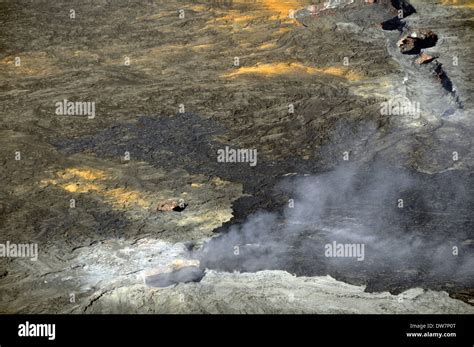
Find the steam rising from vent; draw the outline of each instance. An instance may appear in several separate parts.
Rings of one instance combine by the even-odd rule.
[[[472,177],[459,177],[460,173],[447,173],[431,176],[377,166],[367,169],[359,169],[345,165],[334,171],[310,177],[299,177],[284,181],[279,188],[294,200],[282,213],[259,212],[252,215],[241,225],[233,225],[224,234],[209,241],[200,252],[201,266],[228,271],[256,271],[266,269],[283,269],[298,275],[323,275],[328,274],[358,283],[364,283],[374,290],[397,290],[404,286],[417,285],[440,286],[444,283],[472,284],[474,272],[474,259],[472,253],[473,223],[472,216],[473,204],[472,183]],[[364,245],[365,255],[362,262],[344,251],[356,245]],[[342,245],[340,256],[328,257],[325,251],[330,245]]]

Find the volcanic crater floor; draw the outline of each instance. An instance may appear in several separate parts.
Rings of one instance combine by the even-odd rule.
[[[1,2],[0,48],[0,178],[0,242],[38,243],[38,260],[0,257],[0,313],[473,313],[474,181],[473,120],[473,9],[471,1],[410,1],[416,11],[403,19],[404,26],[385,31],[380,24],[395,17],[402,1],[347,1],[321,11],[322,2],[301,1],[135,1]],[[430,28],[440,37],[436,45],[423,51],[437,57],[452,86],[447,89],[433,71],[436,65],[416,65],[416,57],[400,53],[396,43],[403,34]],[[164,289],[147,285],[145,278],[189,265],[199,268],[205,275],[196,282],[172,284]],[[333,241],[366,243],[366,261],[325,258],[324,245]],[[217,162],[216,151],[226,146],[258,150],[258,164]],[[64,100],[95,102],[95,118],[55,114],[55,104]],[[381,114],[380,104],[400,96],[421,104],[420,115]],[[158,212],[157,204],[170,199],[185,201],[187,207],[181,211]],[[399,198],[406,203],[402,210],[396,205]],[[288,208],[289,199],[295,199],[295,209]],[[77,16],[70,18],[71,7]]]

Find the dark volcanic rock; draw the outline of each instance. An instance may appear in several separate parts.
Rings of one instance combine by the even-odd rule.
[[[90,6],[89,2],[73,1],[78,17],[73,21],[68,15],[71,5],[64,1],[2,1],[1,83],[0,179],[0,201],[0,226],[3,238],[32,240],[40,244],[41,260],[25,267],[21,261],[0,259],[0,268],[8,268],[9,275],[1,279],[0,311],[11,313],[69,312],[73,306],[66,300],[57,300],[61,293],[78,293],[77,311],[84,312],[120,304],[123,310],[176,311],[176,294],[187,289],[193,298],[181,310],[211,312],[279,312],[289,294],[306,287],[289,307],[316,312],[321,308],[339,312],[375,312],[373,304],[383,306],[383,312],[404,312],[392,295],[368,295],[359,289],[365,309],[360,311],[352,289],[331,296],[343,283],[326,286],[323,279],[299,279],[289,274],[330,275],[348,282],[366,285],[367,290],[396,292],[414,286],[458,292],[465,301],[472,293],[472,268],[462,268],[472,253],[472,167],[472,88],[472,14],[466,9],[417,0],[417,11],[405,0],[381,0],[369,5],[361,1],[329,1],[333,6],[315,15],[303,10],[299,25],[273,1],[233,1],[227,6],[215,6],[214,1],[115,2]],[[362,174],[354,191],[329,199],[321,222],[313,210],[292,225],[282,212],[295,192],[277,187],[286,178],[320,177],[343,164],[342,153],[350,151],[350,162],[367,171],[378,161],[385,161],[389,172],[381,181],[389,184],[392,170],[410,171],[417,185],[404,189],[402,183],[387,193],[362,197],[374,181]],[[223,233],[201,248],[210,252],[200,265],[233,272],[207,274],[199,285],[181,285],[161,291],[145,290],[138,273],[199,250],[202,240],[214,229]],[[364,262],[325,258],[321,250],[342,223],[357,231],[360,225],[377,240],[404,247],[382,247],[367,239],[367,256]],[[400,33],[383,31],[378,24],[384,29],[407,33],[430,27],[441,39],[436,48],[440,61],[418,66],[395,46]],[[55,115],[55,102],[65,99],[97,102],[97,118]],[[202,279],[203,271],[195,267],[149,276],[147,284],[160,287]],[[421,105],[420,116],[381,115],[380,103],[400,94]],[[258,165],[216,162],[216,150],[226,147],[258,149]],[[180,213],[155,213],[161,199],[182,196],[193,206]],[[74,175],[63,177],[69,168],[104,170],[104,177],[98,180]],[[446,293],[427,294],[421,306],[425,310],[437,305],[436,311],[452,312],[437,301]],[[266,211],[264,222],[251,225],[253,233],[236,233],[245,221],[258,212]],[[234,270],[254,271],[274,268],[287,271],[241,274]],[[396,209],[395,201],[402,196],[406,204],[403,210]],[[187,18],[179,19],[175,10],[185,6]],[[466,104],[464,113],[456,102],[458,94]],[[231,64],[234,56],[241,57],[239,69]],[[14,151],[21,151],[24,160],[14,161]],[[345,180],[324,187],[335,191]],[[176,202],[159,206],[167,210],[176,208]],[[452,246],[459,246],[459,257],[452,257]],[[149,295],[159,304],[143,305]],[[412,308],[421,303],[418,298],[404,306]],[[70,198],[77,199],[77,208],[69,208]],[[175,115],[183,103],[188,113]],[[196,240],[196,246],[175,243]],[[15,66],[15,57],[21,57],[22,66]],[[457,200],[459,190],[469,198]],[[416,52],[416,41],[406,43]],[[124,65],[123,57],[130,57],[130,65]],[[311,206],[318,204],[319,196],[311,200]],[[460,160],[450,159],[456,150]],[[129,294],[139,285],[137,296]],[[132,160],[122,160],[127,151]],[[427,37],[425,46],[436,41]],[[455,53],[460,63],[451,62]],[[390,257],[404,251],[406,256]]]
[[[384,30],[397,30],[401,31],[403,27],[405,24],[399,17],[395,17],[393,18],[388,20],[381,23],[381,28]]]
[[[391,0],[391,3],[394,8],[398,10],[402,10],[403,18],[404,18],[413,14],[416,13],[416,10],[408,1],[404,0]]]

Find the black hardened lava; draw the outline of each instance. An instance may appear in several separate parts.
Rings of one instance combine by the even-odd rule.
[[[416,13],[416,9],[406,0],[391,0],[391,5],[398,11],[402,12],[392,18],[381,23],[382,30],[392,31],[397,30],[401,33],[409,31],[404,18]],[[431,69],[432,73],[439,81],[443,89],[447,91],[452,97],[457,108],[463,109],[463,104],[456,92],[452,82],[442,65],[437,59],[433,59],[429,64],[433,66]],[[423,49],[434,47],[438,41],[438,37],[434,32],[428,31],[428,33],[421,37],[409,38],[413,41],[411,45],[403,45],[399,48],[403,54],[416,55],[420,54]],[[446,116],[455,111],[453,110],[448,110],[442,116]]]
[[[332,197],[326,204],[324,211],[316,220],[311,220],[311,216],[297,220],[284,218],[281,214],[268,217],[249,218],[252,227],[259,229],[252,232],[246,229],[245,225],[228,229],[226,234],[209,241],[198,254],[202,267],[227,271],[252,272],[269,269],[285,270],[299,276],[329,275],[350,283],[367,286],[367,291],[389,291],[395,293],[414,287],[418,287],[455,292],[470,289],[474,283],[474,270],[467,265],[472,263],[473,245],[464,241],[473,238],[474,224],[473,212],[474,208],[474,175],[457,172],[447,172],[435,175],[422,174],[414,172],[401,172],[394,168],[387,171],[386,177],[408,175],[414,182],[410,185],[381,191],[379,196],[367,193],[379,168],[375,165],[359,173],[354,184],[356,189],[351,196]],[[325,257],[325,245],[335,241],[340,243],[357,242],[365,242],[365,260],[360,262],[353,259],[338,259]],[[396,207],[396,201],[402,197],[406,205],[403,209]],[[455,193],[457,189],[464,191],[461,198]],[[337,186],[327,186],[323,188],[338,190]],[[355,232],[359,227],[364,231],[359,234]],[[378,198],[365,199],[365,197],[375,196]],[[238,247],[237,255],[234,247]]]
[[[285,270],[300,276],[330,275],[345,282],[367,285],[367,291],[390,291],[396,293],[415,286],[458,292],[473,287],[472,270],[464,273],[457,271],[468,262],[473,246],[465,240],[472,240],[474,228],[474,178],[472,174],[453,171],[432,175],[415,172],[401,172],[416,181],[416,185],[384,192],[382,202],[372,199],[354,201],[347,197],[335,198],[316,222],[302,218],[296,221],[286,218],[285,209],[294,193],[291,189],[277,189],[285,174],[296,171],[296,178],[324,173],[325,169],[316,159],[304,160],[297,155],[274,162],[260,156],[256,167],[241,163],[237,165],[219,163],[216,159],[217,150],[227,145],[214,140],[215,136],[228,131],[216,122],[189,113],[168,117],[140,117],[135,124],[120,124],[85,138],[57,142],[56,146],[66,152],[75,153],[88,150],[100,157],[121,157],[127,150],[132,157],[146,162],[155,167],[170,170],[180,167],[192,174],[203,174],[242,184],[246,196],[236,200],[232,206],[234,217],[215,231],[222,234],[212,239],[194,254],[201,262],[201,267],[226,271],[254,271],[270,269]],[[347,237],[336,237],[332,231],[338,231],[340,222],[349,220],[360,224],[382,239],[392,240],[408,238],[413,234],[418,241],[411,253],[367,242],[367,259],[359,262],[352,259],[333,259],[325,257],[324,245],[337,239],[341,242],[348,241]],[[370,163],[357,173],[354,196],[364,192],[383,163]],[[263,214],[255,224],[254,233],[248,234],[242,231],[246,223],[257,211]],[[414,13],[415,9],[405,1],[395,1],[394,7],[403,11],[405,17]],[[389,212],[379,213],[380,209],[360,208],[364,206],[385,206]],[[454,187],[466,193],[466,199],[457,199]],[[395,203],[401,197],[405,202],[405,207],[399,210]],[[169,278],[157,278],[159,283],[168,283]],[[459,255],[452,257],[453,247],[457,247]],[[388,173],[401,170],[387,166]],[[398,20],[397,16],[393,26],[399,29]],[[406,256],[390,258],[400,253]],[[315,140],[308,135],[307,142]],[[433,263],[433,259],[439,260],[439,264]],[[433,251],[439,253],[434,257]]]
[[[102,157],[121,158],[126,151],[134,158],[145,161],[153,166],[170,170],[180,166],[192,174],[202,174],[219,177],[225,180],[242,184],[244,192],[247,196],[241,198],[233,203],[234,218],[231,223],[240,223],[250,214],[260,209],[271,211],[279,210],[288,200],[272,188],[278,183],[283,175],[289,172],[314,173],[322,170],[317,163],[304,160],[296,156],[282,162],[270,162],[259,154],[257,166],[251,166],[247,163],[218,163],[217,158],[217,150],[232,145],[219,143],[213,140],[214,136],[222,133],[226,130],[215,121],[209,120],[190,113],[168,117],[158,117],[144,116],[139,118],[137,124],[119,124],[93,135],[79,139],[59,141],[54,144],[65,152],[74,153],[86,150],[91,151]],[[220,227],[216,232],[224,230]]]
[[[381,23],[382,29],[385,30],[397,30],[402,32],[406,24],[403,19],[411,15],[416,12],[415,8],[405,0],[391,0],[392,7],[398,11],[402,11],[397,14],[397,15],[390,19]]]
[[[459,247],[459,257],[445,257],[443,268],[456,268],[457,262],[463,263],[472,251],[472,244],[462,245],[465,240],[471,238],[474,227],[472,212],[474,208],[474,176],[454,171],[433,175],[411,172],[405,173],[417,182],[416,188],[396,189],[385,194],[384,204],[390,212],[385,215],[366,207],[362,213],[360,205],[350,205],[354,201],[343,196],[340,204],[335,199],[330,209],[320,216],[325,223],[314,223],[305,219],[300,220],[298,225],[289,225],[284,212],[290,198],[294,196],[291,182],[307,174],[316,175],[324,173],[315,160],[300,160],[296,157],[276,163],[259,158],[259,164],[254,167],[241,163],[237,165],[217,163],[216,151],[224,145],[212,140],[213,136],[224,130],[218,124],[192,114],[180,114],[173,117],[141,117],[136,124],[120,124],[86,138],[64,141],[55,144],[64,151],[72,153],[85,150],[92,151],[100,157],[119,157],[126,151],[136,158],[156,167],[168,169],[183,167],[191,173],[217,176],[229,181],[242,183],[244,192],[252,196],[236,200],[233,205],[234,218],[216,230],[222,234],[212,239],[193,255],[201,260],[202,269],[207,268],[228,271],[255,271],[267,269],[281,269],[301,276],[328,275],[350,283],[367,285],[367,290],[379,291],[384,290],[395,292],[415,286],[456,291],[472,287],[472,277],[457,276],[455,271],[443,271],[440,275],[431,261],[432,253],[423,254],[423,243],[418,252],[404,258],[390,259],[385,250],[367,244],[367,261],[360,262],[325,258],[323,246],[335,238],[328,230],[337,227],[337,222],[347,219],[362,220],[371,231],[371,223],[379,235],[399,236],[415,235],[427,243],[440,245],[436,250],[450,254],[452,245]],[[254,235],[241,238],[233,229],[238,229],[254,214],[260,211],[264,214],[270,214],[271,218],[262,225],[264,233],[257,224]],[[374,163],[357,174],[356,190],[353,196],[361,195],[371,182],[380,165]],[[466,193],[467,199],[454,200],[453,186]],[[287,178],[286,189],[277,189],[288,172],[297,172],[293,179]],[[394,205],[401,196],[407,205],[401,211]],[[375,201],[366,201],[362,205],[373,206]],[[240,251],[235,255],[236,245]],[[377,200],[374,205],[383,205]]]

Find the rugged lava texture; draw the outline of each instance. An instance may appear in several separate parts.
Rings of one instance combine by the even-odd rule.
[[[39,260],[0,257],[0,312],[52,313],[57,312],[170,312],[473,313],[472,257],[474,244],[473,58],[473,1],[341,1],[337,3],[312,1],[104,1],[2,1],[0,7],[0,243],[38,243]],[[329,180],[328,189],[363,198],[356,201],[325,194],[330,210],[288,216],[288,200],[306,197],[297,193],[299,179],[335,172],[342,168],[356,177],[354,186],[338,191],[345,181]],[[361,220],[375,224],[370,236],[366,263],[332,262],[324,257],[323,244],[334,239],[334,231],[347,221],[359,225]],[[200,259],[205,274],[200,282],[153,289],[145,284],[146,275],[179,259]],[[216,151],[226,147],[258,150],[258,164],[217,162]],[[407,262],[383,260],[383,247],[370,241],[383,239],[408,241]],[[56,114],[56,103],[65,100],[95,103],[95,117]],[[256,225],[250,241],[235,231],[246,229],[257,211],[271,214],[270,224]],[[371,177],[378,177],[378,187],[398,176],[400,184],[371,195]],[[417,107],[400,112],[382,106],[391,99]],[[414,47],[406,55],[397,43],[406,36]],[[402,195],[406,209],[383,214],[395,206]],[[428,31],[438,38],[416,45]],[[415,62],[424,54],[435,58],[420,65]],[[295,220],[304,226],[288,227]]]

